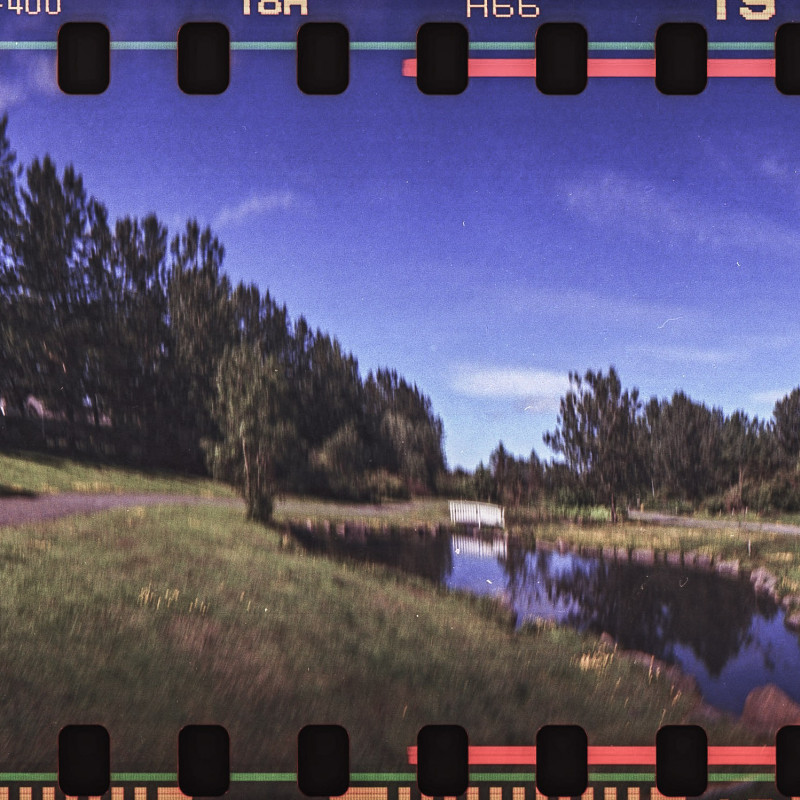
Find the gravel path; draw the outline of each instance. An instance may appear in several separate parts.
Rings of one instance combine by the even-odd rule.
[[[90,514],[106,510],[148,505],[218,505],[241,506],[241,501],[235,499],[209,498],[168,494],[96,494],[63,493],[50,495],[40,495],[33,497],[20,497],[0,498],[0,527],[9,526],[79,514]]]
[[[738,520],[714,519],[698,519],[651,512],[643,512],[628,510],[628,516],[631,520],[673,526],[712,529],[719,529],[735,527],[745,531],[800,535],[800,526],[796,525],[775,523],[747,522]]]

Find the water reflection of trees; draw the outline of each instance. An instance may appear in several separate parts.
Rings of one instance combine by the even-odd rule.
[[[568,608],[568,622],[580,629],[609,633],[623,648],[641,650],[668,661],[676,661],[676,647],[689,647],[713,677],[718,677],[726,663],[752,642],[751,625],[756,613],[771,619],[778,611],[773,603],[758,600],[747,581],[724,578],[712,573],[689,571],[661,564],[649,565],[614,561],[588,560],[576,556],[558,557],[552,552],[540,550],[529,554],[510,550],[504,566],[512,596],[520,597],[531,592],[552,604]],[[766,664],[772,658],[768,652],[763,652]]]
[[[436,534],[410,529],[393,528],[381,531],[360,528],[347,531],[343,536],[332,531],[327,533],[320,529],[310,531],[304,526],[291,526],[292,535],[307,550],[336,558],[389,566],[404,572],[422,577],[436,584],[444,583],[453,570],[453,556],[450,533],[441,532]]]

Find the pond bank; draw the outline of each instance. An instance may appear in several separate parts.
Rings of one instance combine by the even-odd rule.
[[[642,546],[643,540],[622,542],[619,528],[579,528],[579,532],[595,538],[599,533],[616,532],[618,544],[578,544],[555,534],[564,532],[567,526],[549,526],[542,537],[540,528],[522,535],[441,525],[370,528],[360,523],[315,524],[309,519],[305,525],[293,526],[293,534],[306,549],[338,558],[378,563],[418,575],[444,588],[491,598],[515,615],[517,628],[549,623],[570,627],[617,646],[614,658],[630,661],[667,679],[676,691],[691,693],[699,689],[707,704],[739,717],[751,691],[773,682],[799,703],[798,687],[787,684],[785,677],[800,670],[800,645],[795,634],[785,629],[787,600],[781,606],[777,577],[765,568],[753,568],[724,552],[722,557],[696,541],[694,549],[663,549]]]

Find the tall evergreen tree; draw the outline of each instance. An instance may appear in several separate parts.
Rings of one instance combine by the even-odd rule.
[[[105,210],[98,202],[87,197],[81,177],[68,165],[60,180],[52,161],[47,156],[43,161],[35,160],[26,172],[26,187],[22,192],[24,215],[21,221],[17,243],[19,259],[18,271],[19,289],[15,301],[19,340],[26,347],[22,355],[27,368],[24,377],[32,392],[42,399],[48,409],[67,418],[70,447],[76,447],[76,425],[85,416],[89,387],[88,374],[94,346],[98,288],[96,284],[97,274],[91,265],[96,256],[95,246],[102,238],[96,231],[104,224]]]
[[[18,181],[21,172],[16,162],[16,154],[11,148],[7,133],[8,117],[4,114],[0,120],[0,395],[6,404],[21,407],[25,392],[25,374],[27,369],[21,349],[23,345],[17,319],[19,286],[19,251],[18,238],[21,215]]]

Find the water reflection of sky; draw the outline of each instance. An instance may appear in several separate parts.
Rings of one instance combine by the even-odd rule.
[[[754,602],[744,627],[733,635],[737,642],[716,674],[712,674],[696,642],[682,640],[676,629],[681,630],[681,623],[669,625],[670,613],[677,614],[669,597],[655,604],[660,620],[653,619],[648,632],[660,640],[661,655],[679,664],[684,671],[695,677],[706,700],[718,708],[741,714],[746,696],[753,688],[769,683],[775,684],[800,703],[800,647],[797,636],[785,628],[783,611]],[[608,568],[603,562],[574,554],[540,550],[518,553],[513,567],[508,567],[508,557],[487,548],[483,553],[467,552],[456,540],[453,546],[452,571],[445,580],[447,586],[483,595],[498,596],[511,604],[518,617],[518,624],[529,618],[547,619],[584,628],[591,627],[592,609],[582,608],[577,595],[563,589],[579,576],[590,576]],[[674,572],[675,576],[662,574],[662,586],[674,587],[675,597],[686,583],[682,570],[659,564],[653,570]],[[725,589],[753,593],[749,583],[711,575],[703,575],[705,582],[728,581]],[[621,615],[614,618],[620,628],[610,633],[622,640],[637,633],[624,630],[626,619]],[[734,625],[724,614],[716,613],[708,621],[709,626]],[[642,570],[641,566],[616,564],[617,569]],[[645,642],[632,645],[644,649]],[[697,614],[702,614],[703,608],[696,608]]]
[[[785,628],[782,613],[768,620],[759,614],[753,617],[748,640],[736,657],[729,659],[718,677],[710,676],[705,666],[692,650],[680,645],[675,647],[676,658],[685,671],[695,676],[706,700],[712,705],[738,714],[742,711],[747,694],[756,686],[773,682],[796,701],[800,701],[800,650],[796,636]]]
[[[421,576],[437,584],[480,595],[499,597],[516,612],[518,626],[530,619],[545,619],[596,633],[607,632],[626,649],[640,650],[676,664],[695,677],[706,700],[716,707],[739,713],[750,690],[772,682],[800,703],[800,646],[797,635],[784,627],[784,612],[769,599],[756,596],[749,581],[657,563],[649,565],[584,557],[574,553],[559,553],[545,548],[527,549],[520,542],[491,536],[430,536],[400,531],[340,537],[299,528],[294,533],[307,548],[334,556],[384,564]]]

